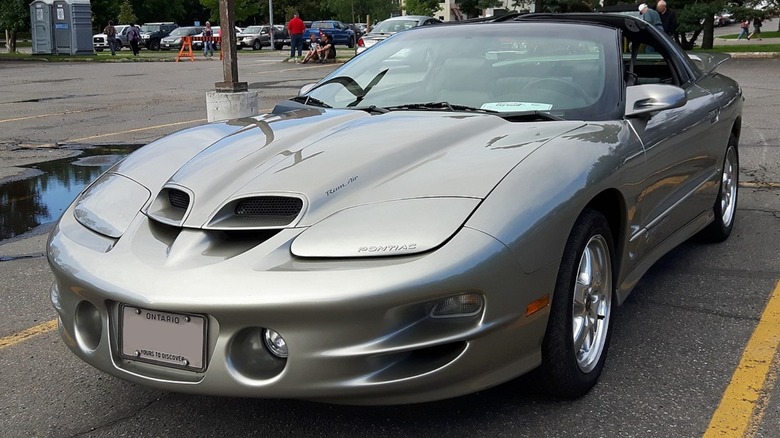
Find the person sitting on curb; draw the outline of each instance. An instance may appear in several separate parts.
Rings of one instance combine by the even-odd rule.
[[[316,62],[320,63],[329,61],[330,60],[335,60],[336,56],[336,50],[329,35],[323,33],[321,43],[318,48],[317,51],[318,60]]]
[[[313,32],[310,36],[309,46],[309,50],[303,59],[302,64],[305,64],[317,57],[317,51],[319,46],[319,42],[316,36]]]

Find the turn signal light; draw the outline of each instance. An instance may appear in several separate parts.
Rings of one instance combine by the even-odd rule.
[[[548,293],[542,297],[528,304],[526,312],[526,316],[529,316],[548,306],[550,301]]]

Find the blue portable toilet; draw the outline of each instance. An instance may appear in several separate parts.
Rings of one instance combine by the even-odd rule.
[[[32,54],[54,54],[54,43],[52,13],[52,7],[54,0],[35,0],[30,5],[31,30],[32,42]]]
[[[93,55],[94,51],[92,42],[91,5],[89,0],[54,0],[52,4],[52,13],[54,49],[54,54],[85,55]]]

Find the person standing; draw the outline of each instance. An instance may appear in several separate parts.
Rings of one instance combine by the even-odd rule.
[[[205,26],[203,33],[203,56],[206,57],[206,56],[213,57],[213,37],[214,35],[213,30],[209,21],[206,21]]]
[[[741,29],[737,39],[747,38],[749,35],[749,20],[746,18],[741,21],[740,27]]]
[[[108,25],[104,28],[103,32],[106,34],[107,40],[112,56],[115,56],[116,48],[116,29],[113,25],[113,21],[109,20]]]
[[[302,58],[303,42],[303,36],[305,29],[305,23],[299,18],[299,14],[295,13],[293,18],[289,22],[287,26],[291,41],[291,52],[290,58],[294,59],[297,63],[296,51],[297,49],[297,56]]]
[[[141,38],[140,36],[140,32],[135,24],[132,24],[129,29],[127,34],[130,45],[134,55],[137,56],[140,50],[139,47],[139,43]]]
[[[674,38],[674,36],[677,31],[678,25],[676,16],[676,12],[674,9],[668,8],[666,2],[663,0],[659,0],[656,5],[656,10],[660,16],[664,32],[671,37]]]

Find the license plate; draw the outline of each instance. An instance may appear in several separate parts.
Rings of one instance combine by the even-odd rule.
[[[120,350],[123,357],[144,362],[171,367],[195,371],[203,371],[205,367],[205,358],[206,318],[201,315],[171,313],[139,308],[123,304],[120,309]]]

